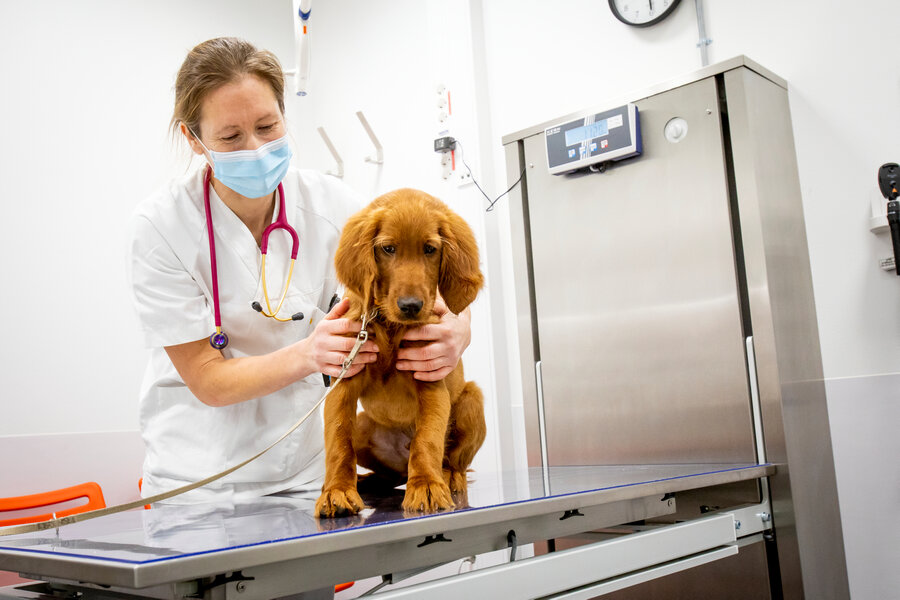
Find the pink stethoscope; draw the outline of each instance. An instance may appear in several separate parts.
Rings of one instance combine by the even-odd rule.
[[[267,310],[263,310],[259,302],[255,301],[251,304],[252,308],[263,315],[283,322],[303,320],[304,316],[300,311],[287,318],[282,318],[277,316],[285,300],[291,281],[293,269],[299,250],[299,238],[295,229],[287,222],[283,186],[279,183],[277,189],[280,200],[277,218],[263,231],[260,247],[262,288]],[[283,229],[291,236],[292,240],[291,262],[288,274],[279,303],[274,312],[270,305],[266,282],[266,259],[269,235],[275,229]],[[214,233],[210,205],[210,196],[209,192],[212,169],[207,168],[204,183],[204,193],[205,213],[209,242],[215,327],[216,331],[209,338],[212,348],[221,349],[227,346],[229,340],[227,335],[222,331],[218,287],[217,266]]]

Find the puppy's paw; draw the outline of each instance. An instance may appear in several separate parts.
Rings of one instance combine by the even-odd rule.
[[[328,490],[324,490],[322,494],[316,502],[315,511],[316,516],[329,518],[356,514],[364,507],[364,503],[355,488],[343,489],[333,488]]]
[[[436,512],[451,509],[455,507],[449,487],[443,480],[433,480],[422,477],[413,477],[408,480],[404,499],[402,505],[403,511],[414,512]]]
[[[464,471],[459,471],[445,468],[443,471],[444,480],[453,494],[463,493],[464,495],[467,491],[467,473]]]
[[[443,479],[448,485],[457,508],[469,508],[467,489],[467,472],[463,472],[447,468],[443,469]]]

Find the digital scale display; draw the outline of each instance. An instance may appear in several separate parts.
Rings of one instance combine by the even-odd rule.
[[[606,120],[587,125],[565,131],[565,144],[569,146],[591,139],[600,137],[608,134],[609,128]]]
[[[596,113],[589,113],[581,117],[554,125],[544,130],[549,170],[551,174],[560,175],[602,163],[620,160],[642,154],[642,145],[638,111],[635,104],[627,104],[612,109]]]

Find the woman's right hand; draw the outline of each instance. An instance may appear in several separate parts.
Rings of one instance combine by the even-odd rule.
[[[360,322],[342,318],[349,308],[349,301],[345,300],[333,308],[307,338],[268,354],[226,359],[222,352],[212,347],[207,338],[164,348],[187,387],[200,401],[211,406],[225,406],[268,395],[314,373],[339,376],[344,361],[354,345],[361,326]],[[378,349],[374,342],[368,340],[361,348],[345,378],[359,373],[365,365],[376,360]]]
[[[335,377],[339,376],[344,362],[355,344],[361,327],[361,322],[342,317],[349,310],[350,302],[345,298],[333,307],[323,320],[318,323],[311,334],[301,342],[310,372],[318,372]],[[366,341],[361,347],[351,366],[343,378],[349,378],[360,372],[368,364],[374,362],[377,358],[378,348],[374,341]]]

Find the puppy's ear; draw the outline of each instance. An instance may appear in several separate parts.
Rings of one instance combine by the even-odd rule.
[[[335,266],[338,279],[345,284],[347,290],[367,303],[371,300],[374,283],[377,273],[377,268],[374,255],[374,240],[378,233],[383,210],[369,206],[363,209],[351,217],[344,226],[335,257]]]
[[[472,230],[463,218],[452,212],[448,211],[443,215],[439,230],[442,241],[442,254],[438,286],[440,293],[451,312],[457,314],[466,308],[475,298],[483,283],[483,276],[479,268],[478,248]]]

